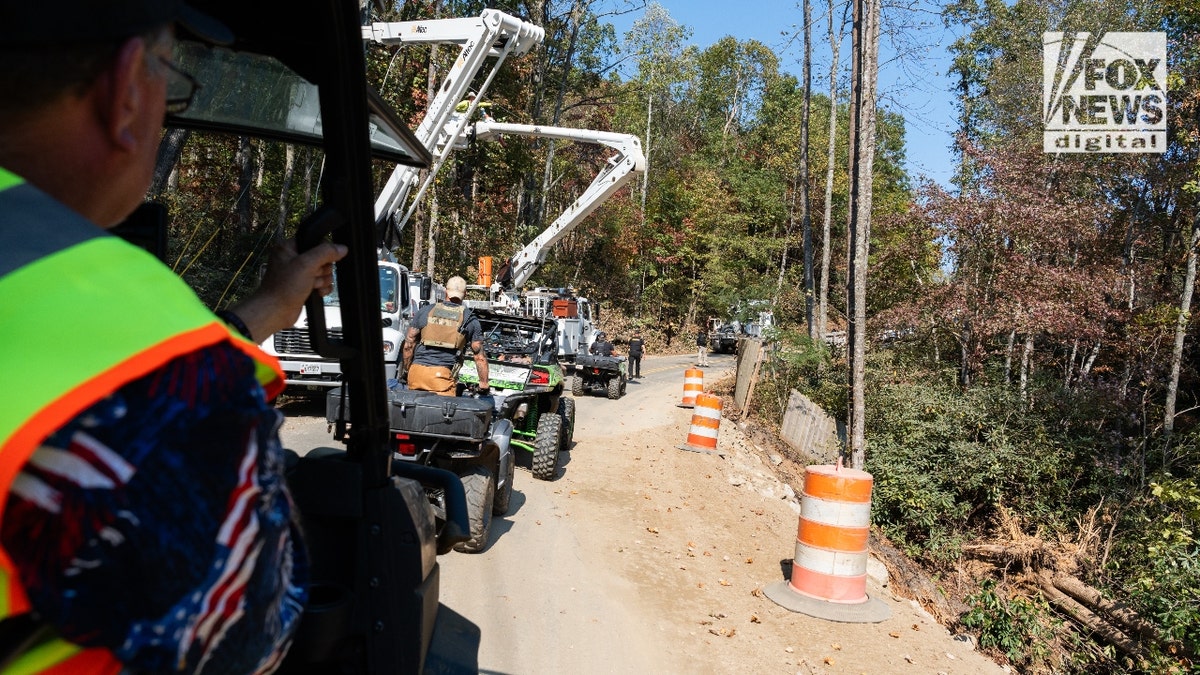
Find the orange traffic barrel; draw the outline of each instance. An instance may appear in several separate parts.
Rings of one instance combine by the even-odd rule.
[[[683,395],[680,407],[691,408],[695,406],[697,396],[703,393],[703,370],[691,368],[685,371]]]
[[[873,476],[864,471],[839,466],[817,465],[806,467],[797,535],[790,579],[765,589],[769,598],[788,609],[831,620],[850,622],[878,622],[890,617],[890,609],[881,602],[871,600],[866,593],[869,527]]]
[[[689,432],[685,443],[679,447],[686,450],[715,454],[719,454],[716,450],[721,414],[721,399],[715,395],[702,393],[697,395]]]

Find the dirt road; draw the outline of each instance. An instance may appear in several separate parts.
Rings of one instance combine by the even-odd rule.
[[[952,637],[925,612],[871,580],[867,592],[891,607],[892,618],[877,624],[834,623],[787,611],[762,595],[761,588],[782,579],[793,552],[799,507],[793,491],[778,480],[766,452],[754,447],[732,421],[722,421],[718,447],[726,457],[682,451],[692,411],[678,407],[687,357],[650,357],[644,364],[644,380],[630,382],[625,398],[613,402],[597,395],[578,400],[575,445],[562,455],[558,478],[548,482],[534,480],[528,471],[518,470],[510,514],[493,521],[490,545],[481,555],[454,553],[442,557],[442,601],[481,627],[480,671],[511,674],[592,673],[1001,673],[1005,670]],[[285,442],[300,447],[325,431],[319,411],[297,409],[285,427]],[[713,356],[705,377],[714,379],[734,366],[731,356]]]

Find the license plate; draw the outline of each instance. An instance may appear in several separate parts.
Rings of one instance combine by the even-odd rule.
[[[300,374],[305,375],[320,375],[322,372],[321,364],[304,364],[300,366]]]

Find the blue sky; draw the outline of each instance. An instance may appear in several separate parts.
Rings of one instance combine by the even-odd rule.
[[[936,4],[921,0],[921,9],[902,16],[885,16],[884,31],[901,20],[911,23],[899,31],[906,43],[900,44],[885,35],[881,40],[881,66],[879,86],[882,105],[906,117],[907,168],[914,181],[922,175],[946,186],[953,173],[953,157],[949,148],[955,127],[955,116],[951,78],[946,75],[950,61],[948,49],[955,37],[943,28]],[[713,0],[658,0],[676,22],[692,29],[691,43],[703,49],[727,35],[743,40],[756,39],[774,49],[779,56],[782,69],[799,77],[801,73],[801,42],[787,38],[783,33],[799,33],[803,13],[797,0],[744,0],[740,4]],[[829,55],[827,33],[827,0],[812,0],[814,56],[813,77],[814,92],[827,92]],[[619,39],[643,13],[639,11],[617,17],[612,22]],[[848,62],[850,40],[848,36],[842,44],[839,62],[843,69]],[[849,78],[843,73],[843,84]]]

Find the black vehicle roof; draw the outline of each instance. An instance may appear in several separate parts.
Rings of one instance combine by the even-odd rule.
[[[472,311],[484,326],[486,332],[488,324],[505,325],[552,335],[557,333],[557,322],[552,318],[527,317],[503,313],[485,309],[472,309]]]

